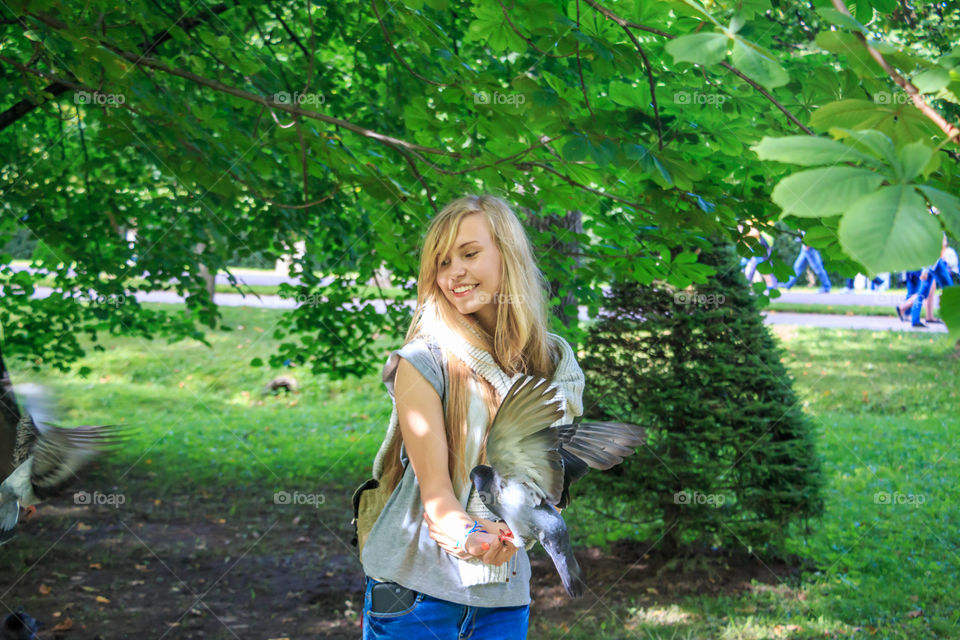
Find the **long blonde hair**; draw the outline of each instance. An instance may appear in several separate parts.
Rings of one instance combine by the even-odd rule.
[[[466,342],[490,353],[505,374],[511,377],[518,372],[552,379],[561,353],[548,339],[547,293],[548,283],[536,264],[529,238],[516,215],[505,201],[493,195],[468,195],[449,202],[431,221],[422,244],[418,282],[417,309],[405,336],[404,345],[419,335],[426,306],[433,304],[439,318]],[[477,211],[486,217],[501,258],[501,283],[497,305],[497,319],[494,335],[490,336],[475,322],[469,323],[476,328],[477,335],[461,325],[461,313],[450,304],[437,284],[439,264],[455,242],[461,219]],[[448,464],[453,482],[465,482],[469,472],[465,465],[465,452],[470,378],[478,382],[491,420],[502,400],[493,387],[458,358],[445,353],[448,367],[449,393],[445,415],[445,429],[448,447]],[[391,491],[403,476],[400,455],[401,437],[395,437],[385,455],[382,480]],[[485,462],[485,448],[480,462]]]

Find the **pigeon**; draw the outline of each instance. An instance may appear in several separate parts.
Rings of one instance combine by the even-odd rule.
[[[0,471],[12,469],[0,484],[0,546],[11,539],[18,521],[20,507],[31,507],[42,500],[54,495],[72,480],[78,471],[98,455],[125,440],[127,427],[123,425],[85,426],[64,428],[53,424],[57,410],[51,392],[43,386],[32,384],[11,386],[5,370],[0,379],[0,409],[4,414],[0,420]],[[16,401],[17,396],[22,397],[24,412],[20,412]]]
[[[39,631],[40,625],[37,620],[26,614],[22,607],[18,607],[17,611],[8,615],[0,625],[0,640],[38,640],[37,632]]]
[[[294,377],[287,375],[280,375],[271,380],[264,388],[261,394],[263,396],[270,394],[278,395],[282,388],[287,394],[291,393],[295,393],[299,391],[299,384]]]
[[[480,498],[491,512],[507,523],[513,535],[509,540],[517,546],[525,546],[529,539],[538,540],[550,556],[570,597],[582,597],[584,583],[582,571],[573,553],[566,525],[559,511],[570,503],[569,485],[584,476],[590,468],[606,470],[620,463],[645,442],[645,430],[637,425],[617,422],[584,422],[579,415],[572,423],[550,426],[564,417],[561,399],[556,397],[556,387],[543,378],[522,375],[511,386],[498,409],[487,436],[486,449],[487,464],[476,465],[469,474]]]

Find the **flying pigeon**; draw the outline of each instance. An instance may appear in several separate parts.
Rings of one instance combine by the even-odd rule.
[[[0,417],[0,472],[13,469],[0,484],[0,545],[14,537],[14,530],[18,521],[20,506],[29,507],[55,494],[73,479],[78,471],[99,454],[122,442],[126,435],[124,425],[85,426],[66,428],[53,425],[56,408],[51,394],[46,388],[32,384],[17,385],[15,392],[5,371],[0,386],[0,410],[6,414]],[[20,412],[16,400],[17,394],[22,398],[24,411]]]
[[[487,437],[486,452],[488,465],[476,465],[469,474],[481,499],[492,512],[506,522],[514,536],[511,542],[519,547],[532,537],[540,542],[552,559],[567,592],[573,599],[582,596],[583,575],[571,548],[566,526],[559,510],[569,505],[569,485],[585,475],[590,468],[606,470],[620,463],[645,441],[645,432],[640,426],[616,422],[582,422],[579,415],[572,423],[550,426],[564,415],[561,398],[555,396],[557,389],[544,378],[523,375],[515,381],[505,396],[495,416]]]

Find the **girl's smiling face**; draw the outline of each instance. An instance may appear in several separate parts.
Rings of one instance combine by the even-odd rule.
[[[501,282],[501,254],[494,241],[491,228],[485,216],[479,212],[473,212],[461,218],[456,239],[449,253],[442,257],[438,266],[437,284],[448,301],[463,315],[473,314],[479,324],[488,334],[493,335],[496,327],[497,307],[496,298]],[[467,285],[475,285],[464,293],[460,293]]]

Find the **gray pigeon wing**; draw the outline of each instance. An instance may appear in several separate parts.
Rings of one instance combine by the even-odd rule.
[[[622,462],[625,457],[635,452],[635,448],[643,445],[646,441],[646,434],[643,428],[629,423],[607,422],[582,422],[582,416],[578,416],[570,423],[556,426],[561,441],[560,450],[564,466],[564,479],[560,502],[556,503],[557,508],[565,508],[569,506],[570,498],[569,488],[571,484],[586,475],[590,468],[606,470]]]
[[[622,462],[625,457],[634,453],[635,449],[646,442],[646,434],[643,428],[635,424],[616,422],[585,422],[579,416],[571,423],[557,426],[561,446],[565,451],[574,455],[582,460],[592,468],[600,470],[606,470]]]
[[[563,487],[563,466],[558,449],[559,441],[557,430],[551,425],[564,416],[561,400],[556,397],[556,388],[545,379],[532,376],[521,376],[513,384],[506,394],[494,418],[486,444],[487,461],[502,476],[525,482],[541,494],[548,502],[555,503],[560,498]]]
[[[40,423],[39,428],[39,435],[33,447],[34,458],[31,477],[31,482],[38,497],[46,497],[60,489],[75,477],[77,472],[99,454],[104,453],[125,440],[127,427],[122,425],[84,426],[72,428],[66,428]]]

